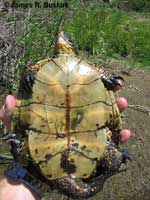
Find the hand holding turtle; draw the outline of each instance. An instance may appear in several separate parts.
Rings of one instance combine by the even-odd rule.
[[[34,200],[38,197],[35,197],[35,194],[34,194],[23,184],[22,183],[18,184],[14,180],[10,182],[7,178],[3,177],[1,177],[0,182],[0,194],[1,200],[21,200],[19,199],[26,200]],[[11,95],[8,95],[6,98],[5,103],[0,110],[0,118],[7,127],[11,126],[10,125],[11,119],[11,117],[15,109],[16,101],[15,102],[15,97]]]
[[[9,181],[6,177],[1,177],[0,180],[0,199],[3,200],[37,200],[39,199],[36,194],[32,194],[34,193],[32,192],[23,184],[19,182],[19,183],[14,180]]]
[[[6,98],[4,105],[1,107],[0,112],[0,120],[2,120],[2,122],[6,125],[4,126],[8,127],[10,126],[11,118],[11,117],[15,109],[16,103],[15,97],[11,95],[8,95]]]

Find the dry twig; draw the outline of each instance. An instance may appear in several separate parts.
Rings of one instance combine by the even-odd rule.
[[[150,109],[148,107],[140,105],[128,105],[128,108],[139,111],[140,112],[146,113],[146,114],[150,116]]]
[[[6,1],[4,0],[0,0],[0,10],[1,14],[0,23],[0,82],[10,91],[11,91],[11,87],[13,82],[15,78],[16,72],[20,58],[23,56],[24,52],[24,47],[20,45],[20,40],[27,34],[28,30],[28,24],[30,15],[30,11],[24,12],[17,11],[17,10],[10,7],[6,7],[5,5]]]

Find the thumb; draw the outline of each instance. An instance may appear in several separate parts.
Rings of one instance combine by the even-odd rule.
[[[11,117],[15,109],[16,103],[15,97],[11,95],[8,95],[5,100],[5,103],[0,110],[0,120],[2,120],[5,125],[8,126],[10,123]]]

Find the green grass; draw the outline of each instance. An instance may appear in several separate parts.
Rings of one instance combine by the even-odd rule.
[[[53,53],[54,44],[55,42],[56,34],[60,20],[62,15],[61,11],[58,15],[55,11],[52,14],[52,16],[45,16],[45,20],[46,18],[45,22],[42,22],[42,20],[40,20],[33,15],[30,20],[28,30],[29,28],[29,30],[26,36],[22,38],[21,43],[25,48],[25,52],[24,56],[21,60],[19,64],[19,73],[26,68],[24,67],[31,64],[35,64],[38,61],[43,59],[51,57]],[[44,19],[44,16],[42,16],[43,17]]]
[[[110,8],[103,6],[92,6],[86,8],[77,10],[72,19],[66,22],[65,27],[66,32],[68,32],[76,42],[79,49],[82,50],[87,51],[92,54],[100,54],[104,57],[116,57],[116,56],[128,59],[141,64],[146,67],[150,66],[150,58],[149,54],[150,50],[150,21],[147,19],[141,21],[136,19],[132,16],[129,15],[123,11],[114,8]]]
[[[144,18],[143,11],[141,19],[139,14],[135,16],[127,13],[114,7],[105,6],[100,4],[90,4],[87,6],[83,6],[78,0],[73,7],[73,3],[69,10],[65,10],[58,14],[58,12],[53,12],[49,21],[46,25],[41,23],[36,19],[33,16],[30,21],[29,32],[23,39],[22,42],[26,49],[24,57],[20,63],[20,68],[29,64],[34,63],[40,60],[51,56],[53,52],[54,43],[56,35],[56,31],[58,27],[58,22],[62,13],[67,12],[64,30],[71,36],[73,40],[77,45],[79,50],[83,51],[89,54],[101,57],[105,60],[109,58],[121,59],[125,59],[130,62],[137,64],[143,67],[150,68],[150,58],[149,54],[150,50],[150,22],[149,18]]]

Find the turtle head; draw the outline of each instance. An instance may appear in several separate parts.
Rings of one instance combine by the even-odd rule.
[[[77,55],[78,53],[77,54],[77,50],[76,46],[73,43],[71,39],[67,34],[62,31],[59,32],[61,33],[59,33],[56,41],[54,53],[55,55],[58,54],[70,54]]]

